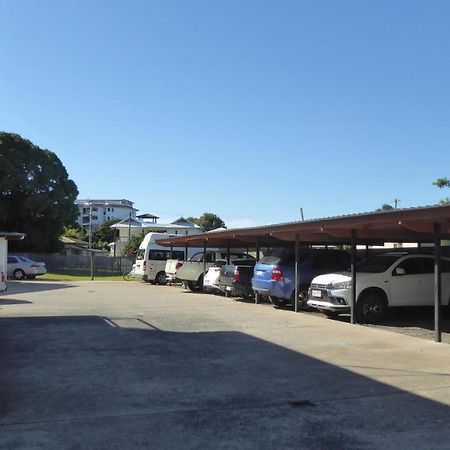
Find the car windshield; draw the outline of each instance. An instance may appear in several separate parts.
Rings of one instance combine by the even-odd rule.
[[[145,249],[141,248],[139,248],[136,257],[137,260],[143,260],[144,258],[145,253]]]
[[[380,273],[385,272],[394,262],[398,260],[401,255],[389,255],[374,255],[367,258],[356,264],[356,272]]]

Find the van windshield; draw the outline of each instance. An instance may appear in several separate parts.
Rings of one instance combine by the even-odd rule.
[[[145,249],[138,249],[136,257],[137,260],[143,260],[145,255]]]

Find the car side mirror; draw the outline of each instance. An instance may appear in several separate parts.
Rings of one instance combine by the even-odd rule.
[[[395,271],[395,275],[406,275],[406,270],[404,268],[400,267],[396,267]]]

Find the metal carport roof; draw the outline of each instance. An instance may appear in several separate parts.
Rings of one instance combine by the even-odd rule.
[[[450,239],[450,205],[443,205],[356,214],[277,224],[248,228],[240,228],[180,237],[175,237],[159,240],[158,244],[166,246],[180,246],[187,245],[201,248],[205,243],[209,246],[225,247],[229,245],[236,247],[255,246],[256,241],[261,245],[273,246],[284,241],[294,242],[298,240],[303,243],[316,244],[351,243],[352,233],[356,233],[358,243],[403,242],[434,242],[436,223],[440,226],[441,239]]]

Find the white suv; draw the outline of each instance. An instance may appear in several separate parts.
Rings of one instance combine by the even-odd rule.
[[[407,306],[422,306],[434,304],[434,259],[433,255],[417,254],[410,254],[399,252],[391,252],[371,256],[357,264],[356,285],[356,317],[359,322],[375,323],[380,320],[388,307]],[[319,275],[313,279],[308,292],[308,305],[321,311],[328,316],[335,316],[341,313],[346,313],[350,312],[352,290],[350,272]],[[442,257],[441,261],[442,281],[442,305],[450,305],[450,258]]]

